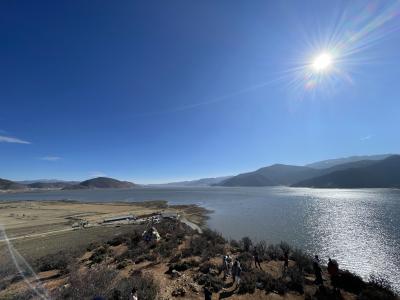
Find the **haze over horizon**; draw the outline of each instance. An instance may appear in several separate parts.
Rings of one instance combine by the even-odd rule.
[[[305,2],[295,1],[236,3],[226,1],[189,3],[184,1],[146,3],[123,1],[118,5],[106,1],[88,2],[52,1],[37,3],[29,1],[5,1],[0,4],[1,27],[0,34],[4,46],[0,48],[0,101],[0,178],[19,180],[46,178],[81,180],[97,176],[105,176],[142,183],[158,183],[238,174],[276,163],[301,165],[331,158],[400,152],[399,125],[400,106],[397,82],[400,75],[400,45],[399,22],[400,1],[373,1],[366,7],[365,1]]]

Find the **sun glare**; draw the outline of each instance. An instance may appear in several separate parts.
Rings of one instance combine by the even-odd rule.
[[[312,68],[315,72],[324,72],[328,70],[329,70],[332,65],[333,61],[332,56],[328,53],[322,53],[313,59],[311,66]]]

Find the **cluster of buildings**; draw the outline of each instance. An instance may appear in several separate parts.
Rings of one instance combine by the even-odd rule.
[[[119,224],[141,224],[149,222],[155,223],[159,223],[163,219],[168,219],[177,220],[181,217],[178,213],[172,212],[159,212],[161,213],[154,214],[150,216],[138,218],[138,217],[132,214],[117,216],[106,218],[99,224],[103,225],[112,224],[116,225]],[[84,228],[89,226],[89,222],[84,220],[80,220],[72,225],[73,228]]]

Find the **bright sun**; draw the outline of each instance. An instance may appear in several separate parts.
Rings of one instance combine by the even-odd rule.
[[[333,61],[332,56],[328,53],[322,53],[313,59],[311,66],[314,71],[317,72],[324,72],[328,70],[329,70],[332,65]]]

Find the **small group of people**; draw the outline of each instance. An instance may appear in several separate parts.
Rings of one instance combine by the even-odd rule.
[[[236,282],[239,286],[240,282],[240,278],[242,270],[242,268],[238,259],[236,259],[233,263],[233,260],[229,254],[223,257],[223,264],[224,280],[228,279],[227,278],[227,277],[232,276],[234,282]]]
[[[330,258],[328,258],[328,265],[327,269],[328,273],[330,276],[331,282],[334,288],[336,288],[336,280],[339,273],[339,267],[337,261]],[[318,256],[319,255],[315,255],[313,262],[313,268],[316,280],[315,279],[315,284],[319,285],[323,285],[322,270],[322,269],[320,265],[320,260]]]

